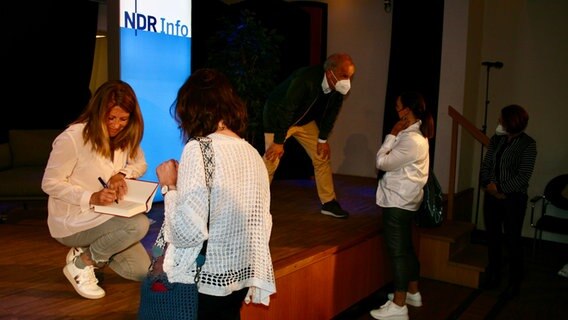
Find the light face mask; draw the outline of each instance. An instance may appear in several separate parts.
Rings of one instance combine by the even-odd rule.
[[[509,134],[507,132],[501,124],[498,124],[498,125],[495,130],[496,135],[505,135]]]
[[[342,94],[342,95],[346,95],[349,92],[350,88],[350,80],[347,79],[343,80],[338,80],[333,71],[331,69],[331,72],[336,81],[335,86],[335,90]]]

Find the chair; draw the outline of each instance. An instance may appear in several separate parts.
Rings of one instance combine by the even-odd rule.
[[[568,174],[562,174],[549,181],[545,187],[544,194],[533,197],[530,201],[531,205],[531,212],[530,225],[534,228],[533,251],[534,256],[538,241],[539,245],[542,240],[542,231],[567,235],[568,233]],[[550,204],[557,208],[561,215],[551,215],[546,212]],[[534,211],[539,201],[541,202],[540,216]]]

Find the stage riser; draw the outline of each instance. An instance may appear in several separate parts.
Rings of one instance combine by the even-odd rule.
[[[296,320],[301,319],[320,320],[328,320],[392,281],[389,263],[385,252],[382,235],[376,234],[348,248],[337,249],[332,247],[324,251],[328,254],[321,254],[315,259],[311,257],[282,266],[286,271],[275,270],[277,277],[276,281],[277,293],[273,295],[269,307],[254,305],[244,305],[241,314],[243,319],[268,320]],[[305,262],[310,259],[310,263]]]
[[[484,271],[487,263],[487,250],[485,246],[474,245],[470,242],[471,238],[471,233],[474,229],[474,225],[466,222],[452,221],[445,221],[443,225],[437,228],[431,229],[422,229],[420,232],[420,240],[419,259],[421,263],[421,276],[427,278],[442,281],[473,288],[478,288],[481,275]]]

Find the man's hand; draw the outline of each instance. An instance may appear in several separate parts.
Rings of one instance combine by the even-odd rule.
[[[329,160],[330,156],[330,147],[328,143],[327,142],[323,143],[318,142],[317,145],[317,155],[321,157],[321,159],[325,160]]]
[[[284,152],[284,144],[272,143],[266,151],[264,155],[265,159],[269,161],[275,161],[279,159],[283,156]]]

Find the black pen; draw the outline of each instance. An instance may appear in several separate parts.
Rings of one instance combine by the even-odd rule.
[[[108,188],[108,186],[104,180],[100,177],[98,177],[99,182],[101,183],[104,188]],[[115,203],[118,204],[118,199],[115,199]]]

